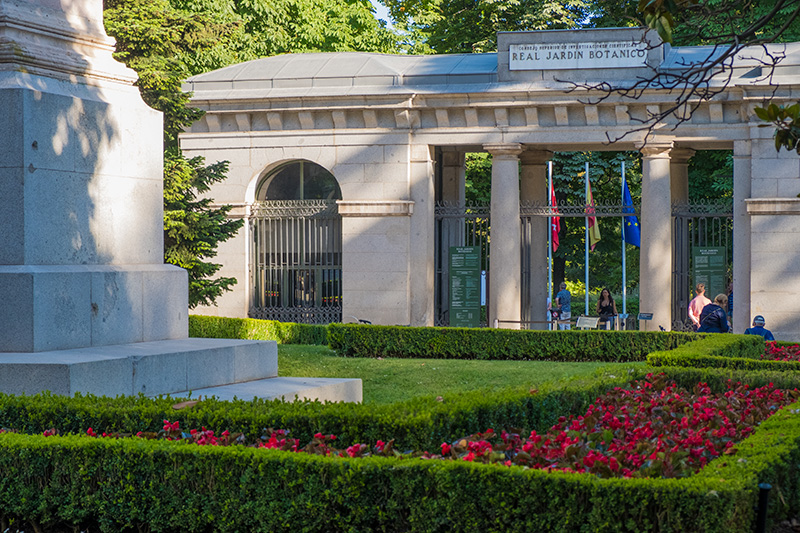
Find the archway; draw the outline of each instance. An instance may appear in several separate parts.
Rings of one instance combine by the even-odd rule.
[[[250,261],[251,288],[249,317],[304,323],[325,323],[341,321],[342,267],[342,226],[336,203],[341,197],[341,190],[335,177],[324,167],[306,160],[296,160],[283,163],[265,172],[258,182],[255,203],[251,206],[250,223],[251,246]]]

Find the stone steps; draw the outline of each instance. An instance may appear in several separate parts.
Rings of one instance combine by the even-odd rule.
[[[213,396],[220,400],[230,401],[236,399],[248,401],[254,398],[267,399],[282,399],[286,401],[305,400],[362,402],[362,384],[361,379],[319,378],[276,377],[241,383],[206,388],[172,394],[175,396],[188,396],[190,391],[192,399],[200,397],[206,398]]]
[[[78,392],[100,396],[136,395],[141,394],[151,397],[161,395],[186,396],[191,390],[193,397],[215,395],[220,399],[285,398],[290,401],[295,398],[361,402],[361,381],[344,379],[278,378],[277,344],[273,341],[187,338],[176,340],[168,340],[30,353],[0,353],[0,392],[18,395],[49,391],[54,394],[71,396]]]

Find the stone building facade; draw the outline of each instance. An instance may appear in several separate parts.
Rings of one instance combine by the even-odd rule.
[[[464,153],[482,151],[492,153],[492,253],[495,259],[489,272],[489,319],[520,321],[520,200],[547,203],[546,164],[553,151],[600,150],[640,150],[643,157],[641,220],[640,309],[653,312],[655,324],[671,325],[672,239],[671,204],[688,198],[687,161],[696,150],[732,150],[734,155],[733,259],[734,324],[740,333],[754,314],[764,314],[777,337],[800,340],[800,159],[797,154],[775,151],[772,128],[761,128],[753,110],[770,98],[781,104],[800,100],[800,43],[772,46],[768,51],[785,56],[769,79],[762,75],[763,48],[739,55],[730,70],[731,78],[711,101],[699,102],[691,117],[677,127],[673,117],[650,131],[635,131],[649,115],[670,105],[674,97],[666,88],[647,88],[636,100],[585,89],[569,92],[575,83],[625,86],[655,70],[681,70],[714,52],[706,47],[670,48],[638,29],[591,30],[500,33],[497,53],[429,56],[395,56],[365,53],[293,54],[260,59],[190,78],[185,84],[194,104],[207,114],[180,137],[186,155],[230,161],[229,179],[210,191],[216,202],[234,204],[237,216],[250,217],[264,179],[282,164],[299,161],[315,163],[333,174],[340,190],[342,316],[368,317],[373,323],[434,325],[434,200],[464,201]],[[224,274],[240,279],[235,290],[201,313],[246,317],[253,301],[251,231],[245,230],[219,249]],[[532,226],[532,238],[543,250],[530,258],[531,293],[533,321],[545,319],[547,223],[545,217]]]

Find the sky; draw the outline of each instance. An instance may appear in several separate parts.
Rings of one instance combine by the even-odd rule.
[[[378,2],[378,0],[370,0],[376,11],[376,18],[385,20],[390,28],[392,27],[391,19],[390,19],[387,8]]]

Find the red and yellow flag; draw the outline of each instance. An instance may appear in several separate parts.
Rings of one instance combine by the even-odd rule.
[[[551,237],[553,252],[557,250],[559,246],[560,218],[559,216],[552,216],[551,219]],[[557,204],[555,193],[551,182],[551,188],[550,192],[551,196],[551,206],[555,208]],[[558,209],[554,209],[554,213],[558,213]]]
[[[588,216],[587,220],[589,237],[590,248],[593,251],[596,245],[601,239],[599,227],[599,223],[595,216]],[[587,206],[586,212],[590,215],[595,215],[595,208],[590,184],[587,184],[588,191]]]

